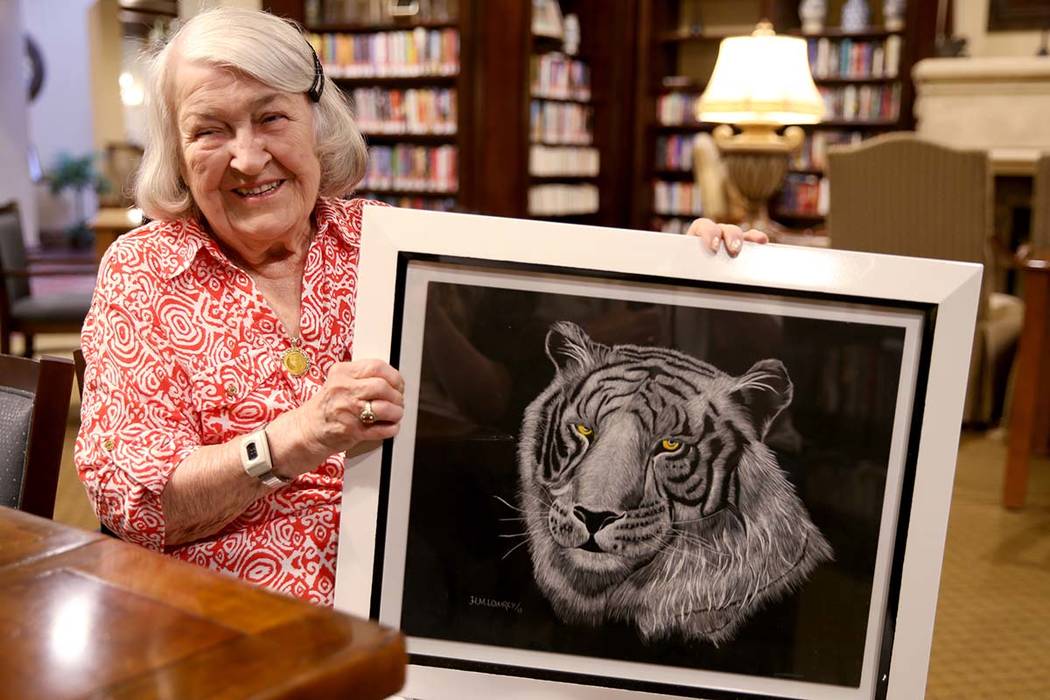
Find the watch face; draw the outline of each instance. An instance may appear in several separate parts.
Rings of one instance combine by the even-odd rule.
[[[45,71],[43,57],[36,42],[26,33],[24,45],[23,70],[24,81],[26,86],[28,99],[31,103],[39,94],[44,84]]]

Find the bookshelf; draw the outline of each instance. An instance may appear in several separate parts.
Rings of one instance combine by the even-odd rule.
[[[758,19],[769,18],[779,33],[806,37],[815,81],[825,99],[828,115],[822,123],[806,127],[807,137],[801,153],[794,158],[782,189],[771,204],[771,216],[791,229],[818,229],[823,226],[830,184],[824,174],[828,146],[856,142],[883,132],[913,128],[914,91],[909,76],[915,61],[933,54],[936,3],[908,0],[904,27],[896,31],[882,27],[882,1],[869,0],[872,26],[850,33],[837,27],[843,0],[829,0],[824,30],[804,35],[798,15],[798,0],[638,0],[638,77],[635,96],[635,179],[631,218],[632,227],[679,232],[703,209],[693,180],[691,142],[699,132],[710,131],[714,125],[698,123],[693,116],[694,106],[714,66],[721,38],[750,33]]]
[[[318,39],[328,75],[354,99],[356,113],[372,155],[372,170],[358,193],[399,205],[620,226],[626,225],[630,212],[630,142],[636,35],[634,0],[624,0],[623,12],[610,12],[607,0],[557,0],[561,17],[574,13],[579,19],[579,46],[576,55],[567,54],[563,40],[542,28],[532,31],[539,3],[529,0],[419,0],[420,10],[431,9],[431,16],[393,17],[383,13],[389,0],[264,0],[263,8],[301,23],[316,37],[335,36],[331,43]],[[396,69],[378,69],[376,58],[396,56],[408,40],[388,35],[415,36],[424,33],[423,45],[445,43],[430,36],[456,34],[459,61],[436,60],[419,68],[407,61],[396,61]]]
[[[263,8],[302,23],[330,79],[350,98],[370,153],[368,172],[354,194],[406,207],[447,210],[460,208],[460,155],[462,151],[462,120],[464,85],[469,85],[469,71],[464,70],[461,49],[464,20],[460,12],[469,0],[423,0],[414,15],[403,16],[391,13],[391,3],[372,0],[268,0]]]
[[[606,0],[562,0],[550,3],[527,0],[509,0],[474,2],[476,26],[488,28],[476,36],[475,130],[484,141],[474,150],[471,169],[490,175],[476,183],[474,200],[477,209],[492,214],[619,226],[628,220],[630,180],[622,175],[629,166],[630,151],[623,148],[625,129],[632,115],[621,106],[630,102],[633,52],[622,53],[624,42],[633,45],[632,12],[610,12]],[[552,4],[556,15],[578,17],[579,43],[574,54],[555,23],[543,21]]]

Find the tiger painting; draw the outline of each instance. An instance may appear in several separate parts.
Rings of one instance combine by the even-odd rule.
[[[576,324],[558,321],[546,333],[546,352],[556,369],[553,381],[525,409],[518,449],[520,500],[535,581],[561,621],[596,626],[608,620],[633,624],[644,642],[674,637],[720,644],[733,638],[744,623],[762,607],[801,587],[815,568],[833,557],[832,548],[814,522],[763,439],[775,417],[792,401],[793,386],[780,360],[764,359],[738,378],[672,348],[597,344]]]

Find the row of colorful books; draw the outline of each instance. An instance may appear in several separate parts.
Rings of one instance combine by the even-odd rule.
[[[654,181],[654,211],[657,215],[682,216],[699,216],[702,212],[702,206],[699,188],[694,183],[658,181]]]
[[[449,145],[434,147],[399,144],[394,146],[374,146],[369,149],[370,155],[367,173],[361,186],[362,190],[402,190],[443,193],[456,191],[458,182],[457,173],[457,148]]]
[[[853,131],[822,130],[810,133],[805,140],[799,152],[795,154],[789,167],[802,170],[827,170],[827,152],[829,147],[835,145],[860,143],[864,137],[863,132]]]
[[[840,39],[821,38],[808,40],[809,59],[813,78],[850,78],[854,79],[873,78],[894,78],[898,76],[901,48],[901,36],[893,34],[882,41],[855,41],[848,38]]]
[[[328,75],[333,78],[411,77],[433,75],[437,76],[457,74],[459,68],[459,33],[454,29],[432,30],[417,28],[410,31],[393,31],[362,34],[329,33],[309,35],[309,39],[323,64]]]
[[[451,134],[457,131],[457,105],[455,89],[435,88],[407,89],[391,89],[375,87],[353,89],[350,93],[358,126],[365,133],[396,134]]]
[[[598,149],[587,147],[563,146],[549,146],[538,144],[530,145],[529,162],[529,174],[537,176],[597,176],[599,172],[600,161]]]
[[[849,85],[838,87],[819,87],[820,91],[825,103],[825,120],[897,120],[900,111],[901,91],[900,83],[882,85]]]
[[[679,170],[688,171],[692,170],[694,143],[695,137],[691,135],[673,135],[664,137],[658,137],[656,141],[655,168],[665,170]]]
[[[826,216],[828,211],[829,182],[828,178],[810,174],[788,173],[776,201],[774,217],[778,213],[789,215],[818,216]]]
[[[417,196],[403,196],[363,190],[354,196],[381,201],[397,207],[438,211],[450,211],[456,209],[456,199],[449,197]]]
[[[677,125],[696,122],[696,103],[701,95],[695,93],[681,92],[671,92],[661,95],[657,100],[657,119],[660,124],[669,125]]]
[[[528,214],[534,216],[559,216],[593,214],[599,210],[599,192],[596,186],[589,184],[545,184],[530,186],[528,194]]]
[[[393,4],[385,0],[304,0],[304,18],[308,27],[323,24],[387,25],[404,18],[391,12]],[[458,14],[458,0],[416,0],[415,5],[416,12],[409,19],[414,22],[454,22]]]
[[[534,97],[545,97],[559,99],[589,100],[591,95],[591,77],[588,65],[559,53],[532,55],[530,64],[531,82],[531,92]]]
[[[549,102],[540,100],[532,100],[530,107],[530,138],[533,143],[576,145],[590,145],[592,141],[591,122],[594,111],[588,106],[578,104]]]

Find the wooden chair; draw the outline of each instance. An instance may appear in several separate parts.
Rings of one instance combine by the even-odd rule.
[[[76,347],[73,352],[73,359],[77,384],[78,392],[83,397],[84,385],[84,377],[86,369],[86,362],[81,349]]]
[[[34,349],[34,335],[44,333],[79,333],[91,301],[91,293],[43,295],[34,294],[30,286],[30,277],[81,275],[97,275],[97,269],[92,263],[79,260],[47,258],[34,261],[27,253],[16,202],[0,206],[0,354],[10,354],[11,333],[20,332],[25,338],[24,356],[31,357]],[[29,269],[33,262],[49,264],[49,269]]]
[[[994,292],[997,266],[992,244],[993,224],[993,182],[987,152],[978,150],[960,150],[930,142],[909,131],[883,135],[858,144],[829,148],[830,210],[828,219],[832,248],[981,263],[985,265],[964,415],[966,423],[989,424],[1001,413],[1007,381],[1023,319],[1023,303],[1015,297]]]
[[[46,356],[36,360],[0,354],[0,505],[16,508],[43,517],[52,518],[69,408],[74,369],[73,363],[68,359]]]
[[[1044,257],[1050,256],[1050,153],[1043,153],[1036,164],[1033,186],[1032,213],[1032,226],[1028,249],[1033,252]],[[1035,419],[1036,450],[1041,454],[1050,454],[1050,371],[1044,369],[1042,386],[1038,391],[1040,398]],[[1050,363],[1050,360],[1044,359],[1044,363]]]
[[[1032,217],[1032,229],[1030,244],[1033,249],[1045,251],[1050,249],[1050,153],[1045,153],[1037,160],[1033,184]]]
[[[134,144],[123,142],[113,142],[106,145],[100,168],[102,174],[110,184],[110,190],[99,196],[99,207],[112,207],[127,208],[134,205],[134,200],[130,193],[133,177],[140,166],[143,154],[143,148]]]

